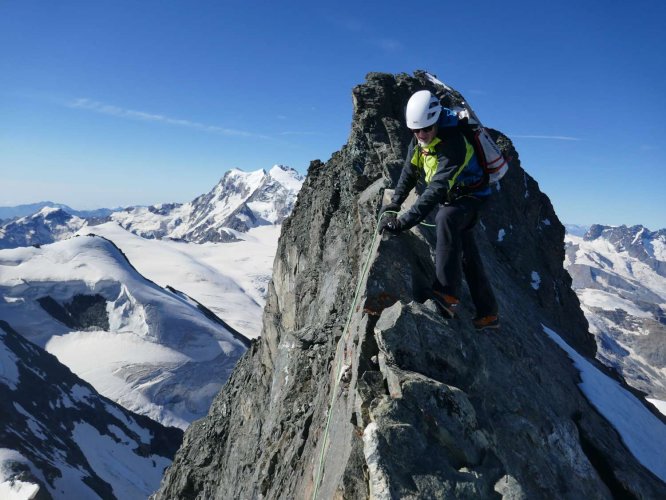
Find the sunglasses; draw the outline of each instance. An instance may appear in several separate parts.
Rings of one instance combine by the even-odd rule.
[[[430,125],[430,126],[418,129],[409,129],[415,134],[416,134],[420,132],[428,133],[431,132],[434,126],[435,125]]]

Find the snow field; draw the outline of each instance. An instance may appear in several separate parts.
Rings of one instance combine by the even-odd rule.
[[[197,244],[166,240],[146,240],[113,223],[107,223],[102,225],[84,228],[79,234],[97,234],[113,241],[142,275],[163,287],[170,286],[190,296],[211,310],[219,317],[249,338],[259,337],[261,330],[261,319],[268,282],[272,274],[272,267],[281,226],[262,226],[252,229],[247,233],[233,233],[244,240],[234,242]]]
[[[648,410],[642,402],[612,379],[600,371],[572,348],[553,330],[542,325],[545,333],[561,348],[565,351],[581,374],[580,388],[590,402],[616,429],[627,447],[637,460],[662,480],[666,482],[666,461],[663,454],[666,447],[666,425]]]
[[[608,311],[612,311],[620,309],[633,316],[641,318],[651,318],[652,314],[639,308],[633,303],[616,295],[601,290],[585,288],[577,291],[582,303],[589,307],[599,308]]]
[[[0,300],[0,316],[26,337],[55,355],[75,373],[92,384],[97,391],[133,411],[147,415],[163,424],[186,428],[192,420],[204,415],[214,395],[226,380],[226,375],[245,348],[224,327],[204,316],[192,302],[163,288],[139,275],[114,246],[103,238],[82,236],[36,248],[23,248],[0,251],[0,297],[21,297],[25,300]],[[37,298],[48,296],[63,304],[69,302],[76,294],[101,295],[106,302],[109,332],[92,327],[85,331],[74,331],[52,317],[39,305]],[[0,351],[3,378],[17,382],[11,356],[4,349]],[[254,303],[235,288],[236,294],[248,303]],[[135,236],[115,226],[123,234]],[[69,404],[64,396],[61,404]],[[165,275],[172,268],[166,265]],[[188,383],[192,390],[185,390]]]

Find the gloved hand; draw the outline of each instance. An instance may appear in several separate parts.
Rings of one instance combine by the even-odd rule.
[[[403,225],[400,220],[393,214],[388,214],[383,216],[380,220],[379,225],[379,232],[382,233],[386,231],[393,233],[397,233],[403,230]]]
[[[382,215],[386,212],[399,212],[401,206],[399,204],[393,203],[388,203],[388,204],[384,206],[380,209],[379,216],[380,220],[382,219]],[[396,215],[394,214],[389,214],[392,215]]]

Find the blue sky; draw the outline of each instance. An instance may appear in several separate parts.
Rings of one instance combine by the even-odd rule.
[[[421,6],[402,1],[337,2],[191,1],[0,1],[0,206],[50,200],[81,208],[187,201],[209,190],[229,168],[254,170],[282,162],[304,173],[312,159],[326,160],[346,142],[351,122],[351,89],[373,71],[395,73],[426,69],[465,95],[484,122],[512,137],[524,166],[552,201],[561,220],[568,223],[642,224],[654,229],[666,227],[666,124],[666,56],[666,3],[658,1],[585,0],[535,3],[523,1],[434,2]]]

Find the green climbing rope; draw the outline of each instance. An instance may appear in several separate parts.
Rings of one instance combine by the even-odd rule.
[[[322,471],[324,454],[327,445],[329,429],[332,414],[332,410],[339,385],[340,371],[342,364],[343,356],[339,356],[335,374],[335,380],[330,403],[328,409],[326,422],[315,482],[315,486],[312,499],[316,500]],[[379,224],[383,216],[390,213],[397,214],[400,212],[392,211],[385,211],[378,219],[368,254],[362,270],[361,276],[357,284],[352,303],[340,341],[346,342],[346,338],[353,314],[356,307],[362,284],[365,278],[372,255],[371,251],[374,246],[376,238],[379,232]],[[420,224],[427,227],[436,227],[434,225],[421,222]]]

